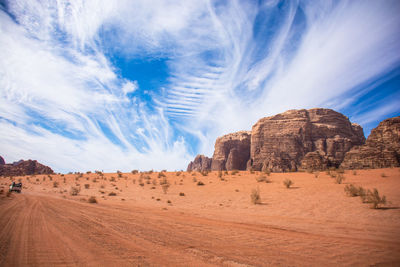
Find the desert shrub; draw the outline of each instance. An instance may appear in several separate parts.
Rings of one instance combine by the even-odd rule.
[[[251,169],[250,172],[250,174],[254,174],[255,173],[254,170]]]
[[[222,174],[223,176],[222,171],[218,171],[218,177],[221,178],[222,178]]]
[[[259,188],[255,189],[252,189],[252,191],[250,195],[251,201],[251,203],[255,204],[259,204],[261,203],[261,199],[260,192]]]
[[[111,192],[107,195],[110,196],[116,196],[118,194],[114,192]]]
[[[197,182],[197,178],[195,177],[194,176],[192,180],[194,181],[192,182]]]
[[[383,178],[387,177],[385,173],[381,173],[381,177]]]
[[[207,170],[203,170],[202,172],[201,170],[201,175],[204,176],[208,176],[208,171]]]
[[[86,174],[91,174],[91,171],[87,171]]]
[[[59,186],[59,182],[58,181],[54,181],[53,183],[53,187],[56,188]]]
[[[290,188],[291,186],[292,184],[293,186],[293,182],[289,179],[285,179],[283,182],[283,184],[284,184],[286,188]]]
[[[138,172],[138,170],[132,170],[131,173],[133,174],[137,174]]]
[[[182,191],[181,193],[180,191],[179,196],[185,196],[185,195]]]
[[[380,204],[386,204],[386,197],[384,196],[381,197],[379,194],[378,190],[375,188],[374,187],[373,191],[368,190],[367,195],[366,193],[367,202],[372,204],[371,208],[378,209]]]
[[[168,180],[164,177],[160,182],[160,184],[164,193],[165,194],[166,194],[170,186],[170,184]]]
[[[344,190],[347,195],[351,197],[361,196],[365,196],[365,192],[364,188],[360,187],[357,187],[352,184],[350,184],[345,186]]]
[[[112,176],[109,180],[111,182],[115,182],[116,181],[115,177]]]
[[[169,200],[167,200],[167,203],[169,204],[173,203]]]
[[[180,176],[182,172],[181,171],[177,171],[179,172],[176,172],[176,176]]]
[[[81,188],[72,186],[70,190],[70,195],[75,196],[77,196],[79,194],[80,190],[80,189]]]
[[[256,178],[257,183],[258,182],[265,182],[267,178],[266,176],[262,175],[258,176]]]
[[[204,186],[205,185],[202,181],[198,181],[197,184],[199,186]]]
[[[345,179],[345,177],[340,173],[339,172],[335,179],[335,181],[337,184],[341,184]]]
[[[357,175],[357,171],[355,170],[353,170],[352,174],[355,175]]]
[[[264,172],[268,177],[271,173],[270,169],[266,168],[263,170],[263,174]]]
[[[44,177],[43,176],[42,181],[46,181],[46,177]]]
[[[157,184],[157,180],[155,179],[154,180],[153,178],[152,183],[155,187]]]
[[[319,176],[319,172],[315,172],[314,175],[315,178],[318,178]]]
[[[239,173],[239,171],[237,170],[232,170],[231,173],[231,175],[235,175]]]
[[[85,189],[89,189],[90,188],[90,184],[84,184]]]
[[[91,196],[88,200],[89,203],[98,203],[96,197],[95,196]]]
[[[117,173],[118,177],[118,178],[122,178],[122,173],[120,172]]]
[[[66,178],[64,177],[63,182],[65,185],[66,181]]]
[[[158,173],[158,178],[166,177],[166,176],[163,172],[159,172],[161,173]]]
[[[6,196],[6,197],[10,197],[11,196],[11,192],[9,191],[7,191]]]
[[[162,184],[161,186],[164,193],[165,194],[166,194],[170,186],[169,184]]]

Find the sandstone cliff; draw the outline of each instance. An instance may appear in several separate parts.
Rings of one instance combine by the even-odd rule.
[[[35,160],[20,160],[20,161],[12,163],[13,164],[0,164],[0,176],[19,176],[23,175],[42,174],[50,174],[54,173],[52,169],[50,167],[43,165],[39,163]]]
[[[365,145],[354,147],[346,154],[341,166],[342,168],[349,169],[375,168],[394,167],[400,166],[400,116],[388,119],[381,122],[376,128],[372,130],[370,135],[367,140]]]
[[[249,165],[252,169],[257,170],[268,169],[275,172],[290,171],[294,171],[300,168],[323,169],[327,167],[338,167],[342,161],[346,152],[356,145],[362,145],[365,141],[362,128],[358,124],[353,124],[343,115],[333,110],[317,108],[308,110],[290,110],[286,112],[259,120],[252,128],[251,147],[251,156]]]
[[[251,132],[243,131],[222,136],[216,140],[214,153],[211,163],[211,170],[242,170],[246,169],[259,170],[267,169],[274,172],[293,171],[300,169],[324,169],[330,167],[339,167],[345,155],[352,147],[364,144],[365,138],[361,126],[350,122],[347,117],[335,111],[328,109],[315,108],[308,110],[292,110],[273,116],[260,119],[252,128]]]
[[[210,170],[211,168],[211,163],[212,159],[207,157],[203,155],[197,155],[194,161],[190,162],[187,168],[187,171],[200,171]]]
[[[215,143],[215,148],[212,160],[211,170],[245,170],[247,162],[250,156],[250,150],[251,132],[245,131],[241,131],[234,133],[228,134],[218,138]]]

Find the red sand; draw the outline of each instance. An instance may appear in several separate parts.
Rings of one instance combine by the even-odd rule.
[[[139,185],[140,174],[106,174],[102,178],[98,174],[70,175],[51,175],[53,181],[46,175],[15,177],[15,181],[21,180],[24,186],[21,194],[14,193],[7,197],[6,192],[11,181],[9,177],[0,177],[0,189],[5,191],[0,196],[0,266],[40,266],[73,265],[96,266],[103,265],[127,266],[287,266],[367,266],[371,265],[400,266],[400,168],[371,170],[346,171],[344,184],[338,184],[323,171],[316,179],[312,173],[274,173],[269,176],[271,183],[257,183],[255,179],[260,173],[239,172],[235,175],[223,175],[224,181],[219,180],[217,171],[204,176],[199,173],[166,173],[170,186],[167,193],[163,193],[157,173],[145,174],[150,176],[150,184],[144,179],[144,187]],[[359,197],[347,197],[343,189],[349,183],[369,189],[377,188],[390,201],[380,209],[371,209],[369,204],[363,204]],[[250,201],[250,192],[258,187],[261,194],[262,205],[253,205]],[[77,182],[82,188],[78,196],[70,196],[70,190]],[[287,178],[295,182],[292,189],[285,188],[282,181]],[[91,204],[86,201],[91,196],[95,196],[99,204]],[[206,185],[198,186],[193,177]],[[109,192],[115,192],[117,196],[109,196]],[[56,180],[59,184],[57,188],[53,187]],[[85,189],[85,184],[89,184],[89,189]],[[111,177],[115,178],[115,182],[110,181]]]

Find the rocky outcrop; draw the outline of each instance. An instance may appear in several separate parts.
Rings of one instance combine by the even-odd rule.
[[[4,161],[3,157],[0,156],[0,165],[4,165],[5,163],[5,159]]]
[[[248,167],[254,170],[259,170],[268,169],[274,172],[291,171],[295,171],[299,169],[323,169],[327,167],[338,167],[342,161],[346,152],[356,145],[361,145],[366,141],[362,129],[359,125],[350,123],[347,117],[333,110],[317,108],[308,110],[292,110],[273,116],[264,118],[258,121],[252,128],[251,141],[251,155]]]
[[[250,150],[251,132],[245,131],[241,131],[234,133],[228,134],[218,138],[215,143],[215,148],[212,160],[211,170],[246,170],[246,165],[250,157]]]
[[[370,135],[364,145],[355,147],[346,153],[345,157],[341,165],[342,168],[349,169],[376,168],[395,167],[400,166],[400,116],[388,119],[381,122],[376,128],[372,130]]]
[[[54,173],[52,169],[50,167],[43,165],[39,163],[35,160],[20,160],[20,161],[12,163],[13,164],[4,164],[0,165],[0,176],[20,176],[24,175],[41,174],[52,174]]]
[[[187,171],[200,171],[210,170],[211,168],[211,163],[212,159],[207,157],[203,155],[197,155],[194,161],[190,162],[187,168]]]
[[[339,167],[346,154],[352,147],[363,145],[365,141],[362,127],[349,121],[346,116],[330,109],[315,108],[307,110],[292,110],[273,116],[260,119],[252,128],[251,132],[243,131],[222,136],[216,140],[214,153],[211,163],[211,170],[245,170],[269,170],[274,172],[295,171],[299,169],[325,169],[329,167]],[[393,137],[385,136],[386,140]]]

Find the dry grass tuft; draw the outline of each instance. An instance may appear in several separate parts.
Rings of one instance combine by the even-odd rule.
[[[290,179],[286,179],[283,181],[283,185],[284,184],[286,188],[290,188],[292,184],[293,185],[294,184]]]
[[[371,208],[376,209],[378,209],[381,204],[386,204],[386,197],[384,196],[381,197],[379,194],[378,190],[375,188],[374,187],[373,191],[368,190],[368,191],[366,196],[367,202],[372,204]]]
[[[335,181],[337,184],[341,184],[345,179],[345,177],[340,173],[338,173],[335,179]]]
[[[251,200],[251,204],[252,203],[256,205],[257,204],[261,204],[261,199],[260,192],[259,188],[255,189],[252,189],[252,191],[250,195]]]
[[[107,195],[110,196],[116,196],[118,194],[114,192],[111,192]]]
[[[77,196],[79,194],[80,190],[80,188],[78,187],[71,186],[70,193],[71,196]]]
[[[91,196],[88,200],[89,203],[94,203],[94,204],[98,203],[98,202],[95,196]]]

